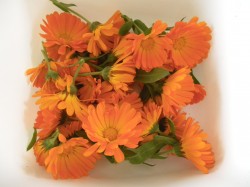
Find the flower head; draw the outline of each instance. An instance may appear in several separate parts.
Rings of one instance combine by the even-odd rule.
[[[157,106],[152,100],[149,100],[143,108],[142,117],[142,128],[144,129],[143,134],[144,135],[145,135],[149,134],[150,130],[152,130],[155,125],[157,125],[158,122],[162,112],[162,108],[161,106]]]
[[[87,33],[82,36],[85,41],[88,41],[88,44],[87,51],[95,56],[98,56],[102,52],[106,52],[110,51],[113,47],[115,42],[116,37],[118,37],[118,34],[120,26],[124,23],[124,21],[121,16],[121,13],[118,11],[114,13],[114,15],[104,24],[97,24],[92,33]]]
[[[83,155],[88,148],[89,147],[88,142],[86,139],[80,138],[71,138],[71,139],[67,141],[66,139],[61,137],[60,139],[64,139],[64,142],[60,145],[51,149],[50,148],[49,154],[45,161],[45,165],[47,172],[52,174],[52,176],[56,179],[73,179],[80,178],[80,177],[88,175],[88,172],[93,169],[96,162],[99,159],[99,155],[95,153],[88,157],[84,157]]]
[[[77,52],[82,52],[86,50],[87,46],[85,42],[82,38],[82,35],[87,32],[88,32],[88,26],[75,16],[69,13],[62,13],[54,12],[54,13],[46,16],[47,21],[44,20],[44,25],[41,25],[42,30],[46,33],[40,35],[47,40],[43,43],[48,53],[49,57],[56,61],[66,59],[70,57],[74,52],[79,51]]]
[[[46,109],[38,111],[36,121],[34,125],[34,128],[38,129],[42,129],[38,132],[38,137],[39,135],[40,139],[44,139],[48,137],[56,128],[59,124],[62,116],[61,111],[56,108],[52,109],[54,110],[50,110]]]
[[[209,169],[213,168],[215,161],[214,154],[212,151],[211,145],[206,141],[207,135],[200,129],[200,125],[191,118],[188,118],[187,120],[180,140],[181,142],[182,151],[184,152],[184,156],[194,164],[198,169],[204,173],[208,173]]]
[[[128,84],[130,84],[134,82],[134,78],[136,73],[136,70],[132,61],[131,57],[127,57],[120,63],[115,63],[111,68],[108,74],[108,80],[113,86],[116,91],[120,90],[124,91],[128,91]]]
[[[25,74],[28,76],[30,76],[30,82],[32,82],[34,87],[41,88],[42,88],[44,84],[46,81],[46,76],[48,69],[45,61],[43,61],[38,67],[32,68],[27,70]]]
[[[195,89],[194,92],[194,96],[190,104],[194,104],[199,102],[203,100],[206,95],[206,90],[205,92],[204,86],[203,86],[199,84],[194,84]]]
[[[33,148],[34,152],[34,154],[36,158],[37,163],[42,166],[45,166],[45,161],[49,154],[49,152],[46,148],[44,144],[44,140],[39,140],[34,144]]]
[[[190,71],[189,69],[183,68],[182,68],[167,78],[163,86],[162,99],[163,111],[166,116],[170,116],[176,114],[178,110],[190,103],[193,97],[194,85],[192,77],[189,75]]]
[[[138,145],[138,143],[141,139],[141,131],[137,129],[137,125],[141,122],[141,114],[131,107],[131,105],[125,102],[118,106],[107,105],[103,102],[98,104],[96,108],[91,105],[88,109],[88,115],[85,119],[83,123],[83,128],[86,132],[88,137],[94,144],[85,152],[85,156],[91,155],[94,152],[102,153],[103,151],[106,156],[113,156],[118,163],[124,161],[124,155],[119,146],[123,145],[123,146],[131,148],[136,148]]]
[[[135,63],[135,67],[138,69],[142,69],[146,71],[149,71],[153,69],[153,68],[160,67],[167,61],[168,55],[168,50],[170,46],[171,41],[167,38],[160,35],[163,33],[167,27],[167,24],[164,23],[159,20],[154,23],[154,24],[151,31],[152,32],[147,35],[143,34],[138,35],[132,33],[127,35],[121,43],[114,51],[116,55],[120,55],[125,58],[125,55],[129,56],[133,55],[133,60]]]
[[[211,40],[211,31],[209,27],[207,26],[205,22],[202,22],[198,23],[198,19],[199,18],[195,17],[188,22],[177,22],[175,26],[166,36],[172,40],[172,50],[171,48],[172,58],[176,69],[179,69],[185,67],[193,68],[194,67],[198,64],[202,62],[202,60],[206,58],[208,54],[210,47],[209,41]]]

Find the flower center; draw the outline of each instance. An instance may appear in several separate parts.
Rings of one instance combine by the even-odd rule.
[[[154,41],[152,38],[148,38],[148,39],[142,41],[141,44],[142,48],[146,50],[149,50],[153,48],[155,42]]]
[[[61,33],[60,35],[59,33],[59,38],[61,38],[67,41],[71,41],[72,40],[72,36],[68,33]]]
[[[181,50],[186,44],[186,39],[184,37],[180,37],[182,38],[177,38],[179,39],[175,40],[174,45],[174,49],[179,50]]]
[[[106,128],[108,129],[104,130],[103,134],[104,138],[106,138],[110,140],[111,141],[115,140],[117,137],[118,132],[117,131],[115,128]]]

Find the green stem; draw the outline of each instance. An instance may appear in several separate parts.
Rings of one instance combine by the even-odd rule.
[[[56,0],[50,0],[53,4],[62,10],[66,12],[70,12],[76,15],[81,18],[85,21],[90,25],[91,25],[91,22],[86,18],[77,12],[73,10],[70,8],[68,7],[72,6],[76,6],[73,4],[67,4],[60,2]]]
[[[85,63],[85,59],[83,58],[82,58],[78,61],[79,65],[74,75],[73,79],[73,83],[74,83],[79,73],[81,68],[83,67],[81,66]]]
[[[86,62],[87,64],[94,68],[98,70],[102,70],[103,68],[90,62]]]
[[[102,73],[102,71],[98,71],[100,72],[88,72],[80,74],[78,75],[80,76],[84,76],[97,75],[101,75]]]
[[[81,18],[85,21],[86,21],[88,25],[91,25],[91,22],[86,18],[77,12],[69,8],[68,9],[69,11],[74,14]]]
[[[44,57],[45,62],[46,62],[48,67],[48,71],[51,71],[50,62],[49,58],[48,57],[47,52],[44,46],[43,45],[43,50],[41,50]]]

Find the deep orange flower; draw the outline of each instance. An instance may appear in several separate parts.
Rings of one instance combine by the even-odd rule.
[[[107,105],[103,102],[98,104],[96,108],[92,105],[89,106],[88,111],[89,115],[85,119],[82,127],[86,132],[88,137],[94,144],[86,151],[84,155],[86,156],[90,155],[95,152],[102,153],[103,151],[105,156],[114,156],[115,160],[119,163],[124,161],[124,155],[119,146],[124,146],[130,148],[136,148],[138,145],[138,143],[141,139],[141,131],[137,129],[137,125],[141,122],[141,114],[131,107],[131,105],[125,102],[120,106],[116,105],[117,106]]]
[[[65,109],[68,116],[73,116],[74,114],[80,119],[82,119],[85,114],[86,116],[87,107],[82,103],[80,101],[75,93],[71,93],[71,87],[73,79],[71,76],[66,76],[66,80],[67,84],[65,90],[61,92],[54,94],[44,95],[43,94],[41,98],[37,100],[36,104],[39,105],[39,106],[41,110],[46,109],[52,110],[57,107],[58,109],[63,110]]]
[[[52,176],[56,179],[73,179],[80,178],[80,177],[88,175],[88,172],[93,169],[96,162],[99,158],[99,155],[95,153],[88,157],[84,157],[83,155],[88,148],[89,148],[88,141],[82,138],[72,138],[67,141],[64,137],[64,142],[60,145],[51,149],[50,148],[49,155],[45,160],[45,164],[47,172],[52,174]]]
[[[136,74],[136,70],[132,61],[132,59],[131,57],[127,57],[120,63],[115,63],[111,68],[108,75],[108,80],[113,86],[116,91],[120,90],[124,91],[128,91],[128,84],[130,84],[134,82],[134,78]]]
[[[41,88],[42,88],[46,80],[46,75],[48,70],[47,65],[45,61],[44,61],[37,67],[28,69],[25,74],[28,76],[30,76],[30,82],[32,82],[34,87]]]
[[[135,92],[127,94],[125,97],[122,98],[121,96],[120,99],[119,104],[123,104],[121,103],[126,102],[130,104],[131,104],[131,105],[135,110],[140,112],[142,110],[143,106],[143,104],[140,98],[138,93]]]
[[[49,154],[49,152],[46,148],[44,144],[44,140],[39,140],[34,144],[33,148],[34,152],[34,154],[36,158],[37,163],[42,166],[45,166],[45,161]]]
[[[194,67],[198,64],[202,62],[202,60],[206,58],[208,54],[210,47],[209,41],[211,40],[211,31],[209,27],[207,26],[205,22],[202,22],[198,23],[198,19],[199,18],[195,17],[188,22],[177,22],[175,26],[167,35],[167,37],[171,39],[173,43],[172,42],[172,46],[171,53],[172,51],[172,56],[176,69],[179,69],[185,67],[193,68]]]
[[[79,98],[84,102],[89,103],[93,103],[101,93],[101,81],[100,79],[96,79],[91,76],[87,76],[89,77],[83,77],[79,83],[80,84],[83,86],[79,89]]]
[[[200,128],[200,127],[199,123],[195,122],[192,118],[188,118],[186,122],[184,130],[181,139],[181,144],[182,150],[184,153],[185,157],[193,163],[198,169],[204,173],[208,173],[209,169],[213,168],[215,161],[214,154],[212,151],[211,145],[206,141],[207,135],[207,134],[203,132]]]
[[[161,106],[157,106],[152,100],[150,100],[144,105],[142,115],[142,127],[144,130],[142,134],[142,135],[146,135],[149,134],[150,130],[152,130],[155,125],[157,125],[157,124],[162,112],[162,108]]]
[[[116,37],[118,37],[119,28],[124,22],[123,18],[121,16],[120,10],[114,13],[114,14],[105,24],[101,24],[96,27],[92,32],[93,33],[87,33],[82,36],[85,41],[88,41],[88,45],[87,49],[89,53],[94,54],[92,55],[97,56],[103,52],[107,52],[111,50],[113,48]]]
[[[163,111],[165,115],[169,117],[170,116],[176,114],[178,110],[190,103],[193,97],[194,85],[192,77],[189,75],[190,71],[189,69],[183,68],[182,68],[167,78],[163,86],[163,90],[162,95],[161,93],[162,99]]]
[[[64,124],[59,126],[59,132],[67,138],[68,138],[74,135],[74,133],[81,130],[82,129],[81,125],[82,126],[80,121],[72,121],[72,122]]]
[[[182,139],[181,138],[183,134],[184,129],[186,124],[187,116],[186,118],[186,113],[182,112],[180,113],[179,113],[172,118],[172,120],[175,126],[175,134],[178,139]]]
[[[151,33],[147,35],[143,34],[138,35],[132,33],[127,35],[124,39],[126,41],[122,41],[113,52],[117,55],[121,55],[122,58],[132,53],[134,64],[135,62],[135,67],[138,69],[142,69],[146,71],[149,71],[153,69],[153,68],[160,67],[167,61],[168,55],[168,51],[170,47],[171,40],[166,37],[161,36],[161,35],[165,30],[167,28],[167,24],[164,23],[159,20],[154,23],[154,24],[152,28]]]
[[[195,84],[194,96],[190,104],[194,104],[199,102],[203,100],[206,95],[206,90],[205,92],[204,86],[203,86],[199,84]]]
[[[69,13],[62,13],[54,12],[54,13],[46,16],[47,21],[43,20],[45,25],[41,25],[42,30],[46,33],[40,35],[47,40],[43,43],[47,51],[49,57],[56,61],[59,60],[63,60],[68,58],[75,52],[84,52],[88,46],[82,38],[82,35],[87,32],[88,32],[88,26],[75,16]]]
[[[40,139],[44,139],[48,137],[56,128],[58,126],[62,116],[61,111],[56,108],[52,109],[54,110],[50,110],[46,109],[38,111],[36,121],[34,125],[34,128],[38,129],[42,129],[38,132],[38,137],[40,137]]]

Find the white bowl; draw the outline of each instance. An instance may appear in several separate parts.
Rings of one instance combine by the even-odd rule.
[[[47,0],[17,0],[15,1],[0,1],[1,7],[0,15],[1,19],[0,43],[1,61],[0,76],[1,86],[0,109],[2,128],[1,132],[0,175],[0,186],[51,186],[55,187],[74,186],[106,186],[110,187],[117,186],[179,186],[183,187],[190,186],[194,187],[203,186],[236,186],[245,187],[250,186],[250,168],[249,129],[250,124],[248,110],[250,102],[249,95],[249,52],[250,32],[249,21],[250,17],[248,11],[250,3],[243,0],[234,1],[176,0],[108,0],[96,1],[90,0],[72,1],[68,0],[63,2],[71,2],[79,5],[76,9],[91,20],[106,21],[118,8],[123,13],[135,18],[143,19],[149,25],[157,19],[161,19],[170,25],[186,16],[186,20],[198,15],[201,21],[206,21],[213,31],[212,47],[208,58],[195,69],[195,73],[207,90],[207,98],[202,102],[186,109],[190,115],[200,122],[203,128],[209,135],[208,141],[212,144],[216,157],[216,165],[210,174],[205,175],[196,170],[192,163],[184,159],[172,157],[166,160],[152,161],[156,166],[152,167],[141,165],[131,165],[127,163],[112,165],[102,159],[88,177],[76,180],[55,180],[41,167],[36,164],[33,152],[26,152],[25,148],[32,134],[32,128],[36,115],[37,109],[31,96],[34,92],[24,75],[25,69],[38,65],[42,59],[41,50],[40,25],[45,15],[59,10]]]

